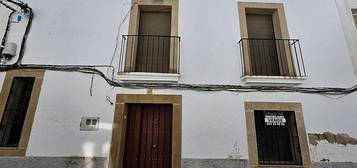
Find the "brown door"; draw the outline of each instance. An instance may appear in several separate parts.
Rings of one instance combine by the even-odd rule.
[[[160,104],[129,104],[127,118],[126,136],[124,156],[124,161],[123,168],[171,168],[171,159],[172,125],[172,105]]]
[[[279,76],[280,74],[279,63],[276,43],[274,29],[272,15],[248,14],[247,15],[247,19],[248,37],[253,39],[249,41],[249,53],[251,64],[252,70],[254,75],[275,76]]]

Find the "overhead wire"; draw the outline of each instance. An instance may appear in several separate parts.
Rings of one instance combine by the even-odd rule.
[[[20,65],[22,60],[24,56],[24,51],[26,46],[26,42],[32,23],[33,15],[32,8],[30,8],[27,4],[13,1],[14,0],[2,0],[1,3],[1,4],[10,9],[14,12],[17,10],[13,8],[8,5],[7,5],[3,2],[9,2],[19,7],[24,13],[28,15],[28,22],[25,29],[25,32],[22,38],[20,50],[19,56],[15,64]],[[5,33],[6,35],[9,30],[8,28],[10,23],[11,22],[8,22],[7,29],[6,29]],[[6,38],[6,36],[3,37]],[[6,39],[5,40],[6,42]]]
[[[41,69],[53,71],[76,72],[88,74],[97,75],[104,79],[110,86],[117,87],[129,88],[134,89],[145,89],[149,88],[154,89],[165,89],[184,90],[207,91],[211,91],[219,92],[217,91],[240,92],[288,92],[307,93],[311,94],[332,95],[343,95],[352,93],[357,91],[357,85],[349,88],[322,87],[303,87],[281,86],[258,86],[236,85],[210,84],[196,84],[174,83],[141,83],[114,81],[110,79],[110,77],[106,76],[103,72],[92,66],[70,65],[54,65],[24,64],[19,65],[12,65],[0,66],[0,71],[8,71],[16,69]]]
[[[17,10],[15,9],[9,5],[8,6],[5,2],[4,4],[5,1],[0,1],[0,5],[1,4],[7,8],[14,12],[15,11]]]
[[[120,23],[117,30],[117,35],[115,41],[115,45],[114,49],[109,65],[112,65],[114,60],[114,58],[116,54],[118,51],[119,41],[121,29],[122,25],[124,24],[130,14],[132,10],[135,6],[138,3],[136,2],[132,3],[131,2],[131,6],[130,8],[126,13],[123,19]],[[113,66],[112,71],[113,74],[115,70],[115,69]],[[112,80],[114,80],[114,73],[112,76]],[[107,75],[109,72],[109,67],[107,70]]]

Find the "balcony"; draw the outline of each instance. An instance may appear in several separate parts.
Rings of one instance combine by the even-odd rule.
[[[124,35],[122,38],[122,42],[120,56],[119,75],[121,80],[135,81],[139,80],[142,81],[177,82],[179,77],[180,71],[180,36],[171,36],[149,35]]]
[[[269,83],[292,84],[301,84],[307,78],[300,43],[298,39],[262,39],[246,38],[242,38],[239,42],[240,51],[242,68],[242,74],[241,79],[246,83]]]

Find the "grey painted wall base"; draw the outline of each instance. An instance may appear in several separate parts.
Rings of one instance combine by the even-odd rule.
[[[313,163],[313,167],[316,168],[357,168],[357,163],[349,162],[319,162],[317,163]]]
[[[0,157],[0,167],[3,168],[105,168],[107,159],[102,157],[89,158],[77,157]],[[248,160],[241,160],[219,159],[182,159],[182,168],[248,168]],[[321,162],[317,163],[313,163],[313,168],[357,168],[357,163],[345,162],[336,163],[332,162]]]
[[[74,157],[0,157],[0,167],[3,168],[105,168],[106,164],[106,158],[102,158],[98,157],[94,158]]]
[[[238,160],[218,159],[183,159],[183,163],[182,167],[185,168],[248,168],[248,161],[246,160]],[[320,162],[316,163],[313,163],[313,168],[357,168],[357,163],[347,162]]]
[[[183,159],[182,162],[182,168],[247,168],[247,165],[248,161],[246,160],[240,160],[222,159]]]

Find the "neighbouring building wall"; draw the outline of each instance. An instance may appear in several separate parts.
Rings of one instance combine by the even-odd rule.
[[[273,93],[265,92],[238,93],[228,92],[210,92],[187,90],[154,89],[152,94],[182,95],[182,158],[191,159],[248,159],[247,130],[244,102],[298,102],[302,104],[306,130],[310,137],[310,155],[313,162],[328,160],[332,162],[357,162],[357,145],[353,144],[357,135],[356,119],[357,93],[342,96],[330,96],[315,94],[291,93],[277,92]],[[31,157],[108,157],[110,146],[116,94],[147,94],[147,89],[112,88],[100,76],[95,76],[91,86],[92,75],[75,72],[46,71],[28,146],[26,156]],[[27,42],[23,63],[32,64],[65,64],[96,65],[109,64],[113,55],[114,59],[113,66],[118,70],[121,35],[126,35],[128,31],[128,12],[131,8],[130,0],[109,0],[102,2],[95,0],[67,0],[55,1],[23,0],[34,10],[34,18]],[[202,84],[244,84],[241,80],[241,67],[238,43],[240,35],[237,0],[218,1],[214,0],[179,0],[179,24],[178,33],[181,38],[181,75],[179,83]],[[244,2],[266,2],[283,3],[285,10],[290,37],[300,39],[308,79],[299,87],[351,87],[357,83],[353,70],[357,65],[357,53],[351,46],[355,44],[352,39],[357,33],[345,24],[346,19],[340,9],[346,9],[346,2],[331,0],[301,0],[297,1],[275,0],[248,0]],[[99,131],[80,131],[80,117],[100,117]],[[330,137],[323,132],[330,132],[334,134],[348,134],[337,140]],[[0,76],[0,84],[4,82],[5,71]],[[110,76],[106,68],[100,68],[106,75]],[[17,34],[17,29],[12,29],[10,34]],[[0,30],[4,29],[0,23]],[[114,51],[116,45],[118,50]]]
[[[356,28],[354,20],[352,16],[352,9],[356,9],[357,7],[357,1],[353,0],[336,0],[336,4],[339,11],[340,18],[342,26],[343,32],[344,30],[345,37],[349,50],[351,57],[352,62],[354,66],[354,71],[356,76],[357,60],[357,47],[356,49],[357,43],[357,28]]]

